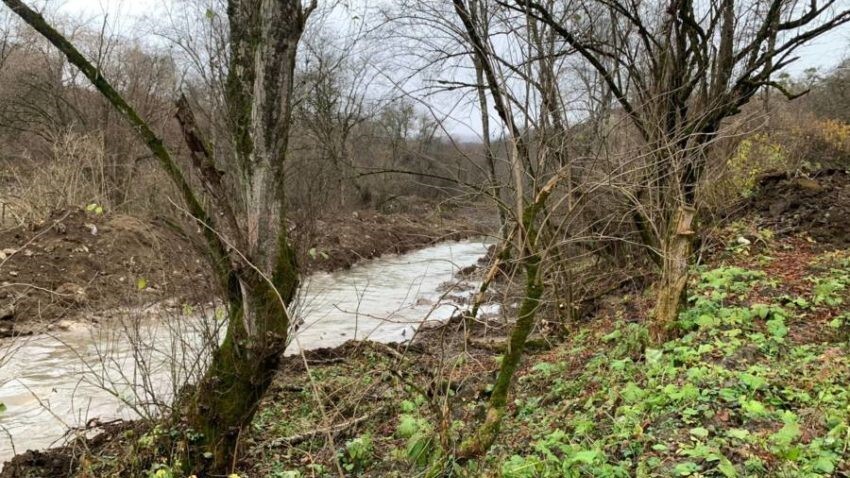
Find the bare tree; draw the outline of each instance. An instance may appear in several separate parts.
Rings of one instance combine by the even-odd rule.
[[[324,162],[329,163],[331,179],[335,184],[333,189],[341,207],[351,203],[352,196],[347,190],[349,183],[357,193],[355,199],[359,201],[364,198],[364,193],[354,178],[355,160],[350,153],[352,136],[356,128],[374,115],[365,94],[375,77],[370,74],[370,63],[368,57],[356,58],[351,54],[363,37],[358,34],[341,45],[336,45],[324,32],[305,42],[306,50],[303,71],[299,72],[301,76],[301,94],[295,113],[302,128],[306,130]]]
[[[14,22],[13,21],[12,16],[7,13],[5,14],[0,14],[0,70],[2,70],[14,46],[13,37]]]
[[[685,297],[689,264],[694,242],[699,185],[713,144],[721,133],[723,119],[735,114],[762,88],[775,88],[790,97],[795,96],[772,78],[774,73],[796,60],[794,52],[805,43],[850,20],[850,11],[834,0],[804,2],[800,1],[762,0],[744,5],[730,0],[693,1],[673,0],[662,2],[603,0],[580,3],[590,12],[598,4],[611,13],[601,19],[589,14],[590,20],[577,20],[545,2],[529,0],[499,1],[552,27],[567,47],[574,49],[597,71],[639,133],[648,159],[636,187],[627,194],[633,200],[634,222],[661,273],[652,325],[652,335],[657,342],[669,336]]]
[[[178,102],[178,118],[191,153],[192,166],[213,206],[208,210],[199,199],[200,192],[188,182],[181,166],[149,125],[82,53],[38,13],[19,0],[3,0],[7,6],[61,51],[70,63],[77,67],[132,126],[178,188],[189,213],[201,227],[207,253],[229,307],[229,321],[223,344],[214,352],[208,369],[182,414],[191,427],[202,434],[206,448],[214,457],[205,464],[199,455],[186,461],[186,468],[222,473],[229,468],[241,429],[250,422],[260,399],[270,384],[288,340],[292,323],[286,308],[295,295],[299,281],[297,265],[287,232],[286,201],[282,186],[290,125],[294,69],[298,45],[309,15],[317,6],[315,0],[305,7],[300,0],[273,1],[234,0],[228,1],[229,53],[225,93],[229,127],[233,139],[232,156],[225,161],[216,163],[185,98]]]
[[[486,452],[495,440],[505,411],[508,391],[524,350],[525,343],[532,329],[543,292],[541,265],[541,252],[538,248],[539,230],[537,217],[555,183],[532,193],[536,196],[527,205],[524,188],[526,182],[524,164],[529,164],[529,149],[526,138],[517,125],[509,95],[504,82],[500,80],[495,62],[497,58],[492,49],[489,36],[481,30],[482,24],[464,0],[453,0],[454,10],[463,27],[473,55],[477,73],[482,73],[499,117],[508,133],[509,153],[515,199],[516,238],[521,266],[524,270],[526,279],[524,297],[518,313],[518,318],[511,335],[511,344],[502,362],[489,402],[485,419],[473,436],[462,445],[460,455],[464,457],[478,456]],[[503,244],[503,250],[507,251],[509,242]]]
[[[845,59],[840,65],[820,79],[813,85],[811,98],[807,98],[813,109],[819,114],[846,122],[850,122],[850,60]]]
[[[475,73],[475,78],[479,112],[480,110],[482,146],[487,164],[493,197],[497,199],[501,198],[501,188],[499,176],[497,170],[497,162],[491,141],[489,101],[487,95],[487,85],[485,81],[485,69],[478,55],[473,52],[471,56]],[[468,7],[471,22],[480,28],[482,36],[489,37],[489,18],[490,14],[487,2],[482,2],[478,0],[472,0]],[[503,235],[507,233],[507,215],[504,208],[498,208],[499,212],[500,226]]]

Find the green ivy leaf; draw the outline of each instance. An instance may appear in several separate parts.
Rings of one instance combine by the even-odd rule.
[[[721,463],[717,466],[717,470],[721,472],[725,477],[730,478],[734,478],[738,476],[737,471],[732,463],[728,459],[722,458]]]
[[[695,323],[702,329],[710,329],[720,325],[720,320],[717,318],[707,314],[701,314]]]
[[[801,436],[800,426],[795,421],[790,423],[787,423],[778,431],[770,436],[770,441],[781,447],[789,447],[797,438]]]
[[[755,391],[767,385],[767,380],[759,376],[748,373],[744,373],[739,376],[740,381],[750,389]]]
[[[767,411],[764,405],[760,402],[756,400],[744,400],[741,405],[743,410],[747,413],[751,415],[759,416],[766,415]]]
[[[770,308],[767,304],[753,304],[751,307],[752,311],[761,319],[763,320],[767,318],[770,312]]]
[[[785,337],[788,333],[788,329],[784,322],[784,318],[780,316],[776,318],[766,322],[766,326],[768,331],[773,337],[777,339],[781,339]]]
[[[575,464],[584,464],[589,465],[594,463],[600,457],[601,453],[596,450],[583,450],[574,454],[570,459],[570,463]]]
[[[633,382],[630,382],[622,389],[621,394],[625,402],[632,404],[637,402],[641,400],[645,395],[645,391]]]

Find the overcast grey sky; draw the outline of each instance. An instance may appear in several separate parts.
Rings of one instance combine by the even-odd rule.
[[[101,23],[103,12],[108,12],[111,18],[123,18],[125,22],[161,9],[164,4],[171,0],[51,0],[62,12],[90,20],[94,23]],[[841,58],[850,54],[850,26],[846,26],[834,31],[818,39],[811,45],[801,51],[801,59],[790,68],[792,73],[800,72],[807,68],[814,67],[826,69],[833,67]],[[842,1],[850,4],[850,0]]]
[[[167,4],[173,3],[173,0],[49,0],[60,12],[82,20],[94,27],[99,27],[103,20],[103,15],[107,14],[111,24],[119,31],[126,29],[144,17],[155,19],[158,11],[162,12]],[[821,37],[811,44],[799,50],[800,59],[785,70],[795,76],[809,68],[816,68],[822,72],[831,69],[842,59],[850,56],[850,25],[846,25],[840,29],[835,30]],[[456,98],[431,96],[429,101],[439,114],[451,116],[445,120],[452,135],[464,137],[477,137],[480,131],[480,117],[474,107],[458,102]],[[845,7],[850,4],[850,0],[838,0]],[[354,0],[354,3],[364,2],[369,0]]]

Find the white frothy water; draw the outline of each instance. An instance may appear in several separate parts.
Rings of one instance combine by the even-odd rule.
[[[0,343],[0,357],[7,356],[5,362],[0,361],[0,402],[6,405],[6,411],[0,414],[0,463],[28,449],[40,449],[61,444],[70,428],[83,426],[91,420],[127,419],[153,414],[167,406],[180,383],[197,378],[204,367],[197,358],[205,355],[202,349],[223,325],[209,314],[173,314],[141,319],[138,312],[122,320],[111,320],[98,327],[80,326],[55,334],[21,338]],[[487,244],[480,240],[440,244],[400,256],[388,256],[356,265],[349,270],[316,274],[308,278],[301,292],[297,315],[304,320],[286,354],[296,353],[300,350],[336,346],[355,338],[397,343],[410,340],[418,326],[425,321],[447,320],[459,309],[458,298],[471,296],[470,288],[445,291],[444,283],[457,280],[454,276],[459,269],[473,264],[485,253]]]

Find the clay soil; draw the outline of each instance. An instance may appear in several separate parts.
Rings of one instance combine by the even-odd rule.
[[[835,247],[845,248],[850,246],[850,175],[840,170],[822,170],[807,177],[779,174],[769,175],[761,178],[758,192],[751,200],[745,214],[758,216],[761,226],[770,228],[778,237],[804,233],[818,243]]]
[[[181,230],[162,219],[144,220],[120,214],[102,214],[81,210],[57,212],[44,222],[0,232],[0,337],[34,333],[58,327],[63,328],[75,322],[104,320],[105,312],[125,307],[144,307],[157,303],[178,307],[182,305],[208,302],[214,299],[215,291],[204,257]],[[330,214],[309,223],[296,221],[291,228],[299,248],[299,262],[305,274],[347,268],[359,261],[390,253],[402,253],[441,241],[480,235],[491,227],[487,211],[471,208],[437,214],[432,208],[393,214],[363,212]]]
[[[321,445],[326,434],[332,434],[337,444],[367,429],[387,439],[390,445],[403,448],[403,441],[395,438],[393,424],[396,418],[392,407],[398,404],[398,396],[409,391],[402,384],[414,382],[413,376],[426,377],[425,395],[432,393],[430,387],[453,387],[457,400],[479,403],[486,399],[486,387],[498,367],[496,356],[501,352],[498,339],[488,346],[482,341],[464,341],[463,336],[484,337],[489,334],[504,335],[506,330],[497,320],[483,325],[455,319],[424,331],[412,345],[386,345],[366,343],[348,343],[336,349],[310,351],[305,357],[289,357],[258,415],[257,428],[246,437],[238,469],[251,470],[250,476],[266,476],[273,471],[266,465],[279,461],[295,466],[308,462],[332,463],[337,449]],[[850,242],[850,176],[842,172],[825,171],[807,178],[778,175],[763,178],[759,190],[738,218],[772,229],[777,237],[777,259],[764,268],[773,276],[772,266],[782,267],[791,292],[805,274],[787,269],[789,262],[799,262],[804,267],[816,249],[846,249]],[[62,448],[19,455],[0,477],[53,476],[38,473],[54,473],[58,476],[73,476],[67,470],[76,468],[79,443]],[[329,398],[335,415],[331,417],[314,417],[299,408],[311,386],[303,365],[305,359],[313,372],[327,378],[320,395]],[[88,451],[115,456],[128,448],[128,442],[123,436],[137,436],[141,429],[127,435],[126,431],[139,426],[139,422],[123,424],[121,431],[108,429]],[[613,328],[611,317],[644,316],[643,308],[607,313],[603,306],[596,314],[594,327],[601,335]],[[324,237],[311,245],[316,251],[306,259],[314,270],[323,268],[320,251],[330,250],[336,239]],[[371,223],[371,232],[380,223],[397,221],[412,229],[405,231],[411,237],[417,237],[416,228],[404,222],[410,219],[402,216],[395,219],[362,217],[357,219]],[[373,476],[401,476],[389,462],[375,468]],[[548,354],[549,348],[557,346],[544,337],[529,354]],[[338,428],[330,427],[320,436],[303,430],[324,431],[315,423],[325,419],[342,426]],[[461,353],[468,358],[460,365],[445,362],[446,357]],[[710,261],[724,262],[723,248],[710,254]],[[527,361],[518,373],[520,384],[534,361]],[[359,250],[369,252],[369,239],[359,237],[350,239],[364,245]],[[355,387],[353,382],[368,376],[368,386]],[[614,293],[610,302],[620,304],[622,299]],[[822,321],[812,321],[817,330],[823,330]],[[356,234],[359,229],[352,225],[346,235]],[[294,428],[283,430],[274,427],[290,424]],[[325,267],[345,267],[346,261]],[[584,355],[575,357],[577,363],[588,359]],[[317,442],[311,449],[304,442]],[[390,227],[396,235],[401,227]],[[481,269],[468,274],[481,274]]]

